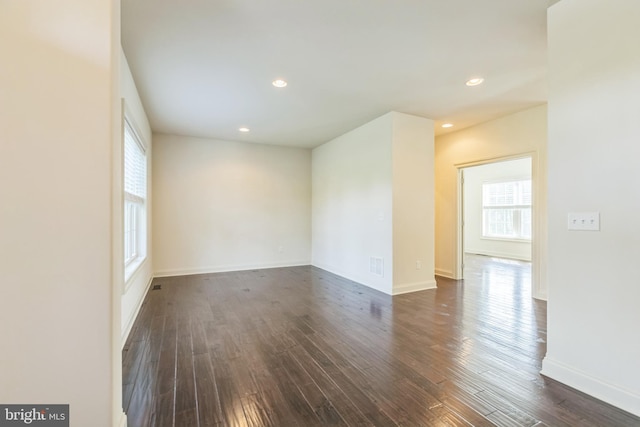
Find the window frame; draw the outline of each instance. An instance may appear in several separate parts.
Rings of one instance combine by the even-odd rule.
[[[495,240],[521,242],[532,242],[533,184],[532,178],[513,178],[496,181],[487,181],[482,183],[482,229],[481,238],[487,240]],[[486,190],[488,186],[501,185],[507,184],[515,184],[512,191],[513,195],[513,201],[501,203],[487,203],[487,199]],[[509,211],[512,216],[511,220],[505,223],[513,230],[512,234],[491,233],[491,222],[490,213],[501,211],[505,212]],[[523,218],[528,211],[528,234],[522,230],[526,226],[526,222],[523,223]],[[526,183],[528,188],[522,188],[522,183]]]
[[[123,242],[122,246],[123,252],[122,258],[124,266],[124,274],[125,286],[147,257],[148,221],[147,209],[148,195],[148,163],[147,148],[131,118],[125,111],[123,123],[122,168],[122,193],[123,197],[122,210],[122,236]],[[127,173],[129,169],[127,165],[129,140],[134,143],[134,149],[138,151],[136,155],[142,157],[134,160],[134,167],[143,169],[135,175],[135,181],[133,185],[136,189],[132,192],[128,191],[128,184]]]

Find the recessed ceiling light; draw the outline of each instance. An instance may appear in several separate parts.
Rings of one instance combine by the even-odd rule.
[[[480,77],[475,77],[477,78],[472,78],[467,81],[466,84],[468,86],[475,86],[479,85],[483,83],[484,79]]]
[[[288,83],[285,80],[279,79],[272,81],[273,86],[280,88],[286,87]]]
[[[449,123],[446,123],[441,126],[444,128],[449,128],[453,127],[453,124]]]
[[[250,131],[250,129],[246,127],[240,127],[238,130],[241,132],[245,132],[245,133]]]

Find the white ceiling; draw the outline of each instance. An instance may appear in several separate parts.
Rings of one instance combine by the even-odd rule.
[[[454,124],[452,131],[546,102],[546,7],[555,0],[246,0],[122,0],[122,44],[154,132],[312,148],[392,110],[434,119],[437,135],[446,131],[439,126],[446,121]],[[467,87],[465,81],[475,76],[485,77],[483,86]],[[285,89],[275,89],[270,82],[281,77],[290,83]],[[252,130],[244,135],[237,131],[243,125]]]

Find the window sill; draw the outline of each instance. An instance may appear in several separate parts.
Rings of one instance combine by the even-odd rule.
[[[508,242],[519,243],[531,243],[532,241],[531,239],[521,238],[517,238],[497,237],[493,237],[483,236],[479,239],[483,240],[498,241]]]
[[[124,275],[125,293],[128,288],[130,284],[131,280],[135,274],[139,269],[146,259],[146,256],[140,256],[129,263],[125,267],[124,271]]]

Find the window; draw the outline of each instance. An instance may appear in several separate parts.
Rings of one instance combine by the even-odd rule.
[[[147,163],[144,146],[128,120],[125,119],[124,136],[124,251],[125,279],[129,277],[132,272],[146,258],[146,207],[147,185]]]
[[[522,240],[531,240],[531,203],[532,199],[531,180],[525,180],[491,183],[484,183],[482,187],[483,207],[483,237]]]

